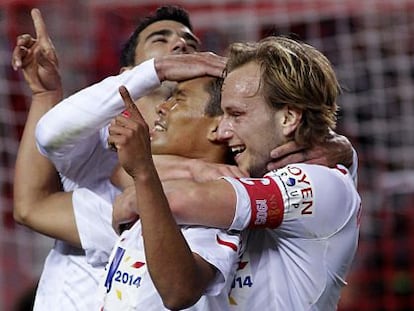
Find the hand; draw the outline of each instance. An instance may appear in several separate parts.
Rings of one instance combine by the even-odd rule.
[[[125,104],[126,109],[123,114],[115,118],[111,123],[109,130],[109,134],[108,143],[117,150],[120,163],[128,174],[134,178],[137,174],[139,172],[148,167],[152,162],[149,128],[138,109],[135,105],[129,93],[125,87],[121,85],[119,92]]]
[[[237,166],[233,165],[220,164],[214,163],[208,163],[202,160],[194,159],[191,163],[190,168],[193,180],[200,182],[210,181],[215,180],[223,176],[239,178],[248,177],[247,173],[240,170]]]
[[[346,137],[331,131],[329,136],[322,145],[317,145],[306,149],[298,145],[293,140],[271,151],[271,156],[274,160],[268,164],[267,168],[270,170],[277,169],[292,163],[303,163],[325,165],[323,166],[333,167],[338,164],[342,164],[348,168],[352,165],[353,157],[352,145]]]
[[[114,229],[118,232],[120,225],[137,222],[136,221],[140,218],[136,211],[136,195],[134,186],[130,186],[125,189],[121,194],[116,197],[113,204],[112,223]]]
[[[208,76],[221,77],[223,76],[223,71],[227,62],[227,58],[219,56],[210,52],[200,52],[202,53],[178,54],[168,55],[155,59],[155,67],[160,81],[168,80],[173,81],[181,81],[208,75]]]
[[[12,66],[15,70],[22,69],[25,79],[34,95],[50,91],[55,91],[62,92],[62,87],[61,80],[58,68],[58,61],[54,46],[46,30],[46,26],[38,9],[33,9],[31,13],[36,33],[36,39],[28,34],[24,34],[17,37],[17,42],[12,54]]]

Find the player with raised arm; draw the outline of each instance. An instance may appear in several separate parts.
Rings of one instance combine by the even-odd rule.
[[[53,235],[51,226],[55,226],[55,219],[45,216],[48,206],[58,206],[62,203],[71,203],[70,197],[55,192],[60,189],[58,176],[50,161],[38,153],[34,141],[34,128],[39,118],[62,99],[62,88],[58,70],[56,54],[39,11],[35,8],[32,13],[37,39],[27,34],[18,37],[16,47],[13,52],[12,66],[16,69],[22,68],[26,80],[33,93],[33,100],[19,150],[16,166],[14,214],[16,221],[37,231],[59,239],[59,235]],[[48,310],[52,309],[71,310],[78,308],[88,309],[91,301],[87,294],[97,286],[100,273],[88,265],[85,259],[83,250],[74,247],[62,241],[57,240],[53,249],[47,258],[38,288],[34,310]],[[155,55],[161,55],[165,53],[182,53],[191,52],[198,48],[198,39],[192,34],[190,21],[186,12],[180,8],[167,6],[161,8],[153,15],[147,18],[139,25],[126,46],[122,60],[122,71],[131,68],[136,64]],[[114,154],[106,149],[106,143],[101,143],[102,132],[97,131],[74,150],[66,154],[67,158],[56,164],[62,178],[63,188],[67,191],[80,186],[88,187],[92,189],[103,180],[108,180],[117,162]],[[155,118],[154,105],[170,94],[170,87],[160,91],[156,91],[146,98],[140,98],[139,107],[146,111],[146,116],[149,120]],[[71,228],[73,212],[69,211],[67,217],[61,217],[61,230]],[[173,164],[166,164],[168,174],[173,175],[170,168]],[[100,194],[105,198],[111,197],[111,193],[104,192]],[[115,86],[113,94],[103,93],[109,96],[118,96]],[[111,220],[111,210],[107,210],[109,223]],[[164,162],[160,160],[160,170]],[[28,174],[33,177],[27,179]]]

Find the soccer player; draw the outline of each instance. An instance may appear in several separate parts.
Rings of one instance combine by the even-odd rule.
[[[36,137],[42,152],[58,163],[70,150],[76,150],[77,144],[82,144],[84,137],[88,137],[102,126],[112,114],[122,111],[124,107],[121,97],[113,98],[103,101],[98,96],[105,96],[103,90],[111,90],[110,86],[125,83],[134,93],[137,98],[159,86],[159,78],[186,80],[178,85],[171,98],[159,107],[160,118],[156,123],[153,134],[153,153],[166,153],[200,159],[210,162],[224,162],[228,148],[216,141],[218,117],[221,113],[219,102],[219,90],[211,77],[188,80],[192,75],[221,75],[222,69],[217,70],[208,63],[217,58],[209,54],[192,54],[189,59],[204,59],[200,64],[192,66],[192,70],[177,71],[170,77],[168,62],[149,60],[117,76],[110,77],[67,98],[50,111],[39,121],[36,132]],[[238,236],[215,229],[188,228],[182,230],[197,254],[194,258],[198,268],[193,275],[195,281],[186,284],[193,290],[188,290],[182,284],[178,287],[185,296],[174,297],[173,308],[193,305],[206,290],[211,295],[204,295],[194,308],[215,310],[225,308],[227,304],[227,287],[238,253]],[[122,235],[113,258],[108,268],[102,305],[106,310],[143,307],[159,310],[162,306],[162,301],[153,287],[146,268],[140,233],[141,228],[139,221],[133,228]],[[94,189],[75,188],[72,199],[82,244],[94,265],[99,266],[106,262],[105,245],[109,245],[109,251],[114,247],[113,236],[105,215],[110,211],[110,203],[102,198],[101,192],[113,197],[116,193],[107,180]],[[48,225],[49,230],[57,230],[49,234],[76,243],[76,238],[72,240],[64,235],[68,232],[70,225],[74,226],[73,214],[65,214],[67,206],[64,201],[57,210],[54,206],[43,207],[42,214],[36,216],[42,219],[56,218],[54,222]],[[173,274],[166,277],[179,281]],[[190,130],[188,135],[184,135],[184,128]],[[188,62],[186,57],[179,68]]]
[[[14,197],[15,201],[14,213],[16,221],[42,233],[48,234],[48,226],[51,219],[38,217],[42,212],[43,205],[52,204],[59,199],[55,192],[60,189],[60,181],[53,165],[37,152],[34,140],[34,127],[40,117],[62,98],[62,90],[56,54],[39,11],[34,9],[32,13],[37,39],[26,34],[18,37],[12,63],[15,69],[22,68],[26,80],[33,93],[33,99],[17,159]],[[53,249],[47,257],[40,281],[36,297],[35,310],[59,310],[90,309],[89,292],[96,288],[100,273],[87,264],[83,250],[74,247],[62,241],[57,240]],[[122,59],[122,71],[131,68],[136,64],[148,58],[166,53],[186,53],[198,49],[199,43],[192,29],[187,13],[180,8],[167,6],[161,8],[153,15],[145,19],[137,28],[126,45]],[[117,162],[116,156],[100,143],[100,133],[96,132],[84,142],[83,147],[71,152],[65,163],[61,162],[58,170],[62,178],[63,189],[68,191],[80,186],[91,188],[110,177]],[[155,119],[154,106],[171,91],[167,88],[161,91],[156,91],[147,98],[141,98],[139,105],[146,113],[148,120]],[[119,96],[116,91],[109,95]]]
[[[237,178],[225,177],[219,180],[199,183],[188,180],[170,181],[161,185],[151,158],[147,126],[139,113],[135,113],[135,123],[126,123],[121,116],[111,131],[110,141],[117,146],[119,159],[126,171],[134,178],[137,203],[135,207],[148,234],[144,238],[148,263],[152,257],[154,284],[162,283],[158,289],[162,296],[165,289],[162,280],[166,268],[180,267],[185,258],[191,255],[183,246],[178,234],[165,237],[162,231],[153,230],[160,222],[173,227],[168,210],[173,209],[181,222],[206,224],[238,231],[251,227],[246,249],[240,262],[230,296],[231,307],[236,310],[336,310],[341,288],[346,284],[345,280],[356,250],[359,231],[360,199],[349,171],[342,165],[332,168],[309,164],[294,163],[275,171],[267,172],[271,149],[290,141],[306,146],[322,143],[336,123],[337,99],[340,89],[336,76],[327,58],[314,48],[306,44],[281,37],[269,37],[257,43],[232,44],[222,91],[222,108],[225,114],[218,128],[219,138],[228,144],[239,167],[247,170],[252,178]],[[180,258],[165,255],[177,248],[182,250]],[[197,216],[187,214],[188,206],[196,206]]]

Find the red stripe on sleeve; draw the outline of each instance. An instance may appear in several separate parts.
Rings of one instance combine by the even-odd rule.
[[[223,245],[231,248],[232,250],[237,251],[237,245],[231,242],[226,241],[221,239],[217,234],[216,236],[217,242],[221,245]]]

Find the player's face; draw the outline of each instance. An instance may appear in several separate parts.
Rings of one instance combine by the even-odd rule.
[[[151,132],[151,145],[153,154],[170,154],[179,155],[192,158],[203,158],[205,154],[211,146],[207,138],[209,129],[213,126],[214,119],[205,115],[204,111],[206,104],[210,99],[210,94],[206,91],[206,87],[211,78],[203,77],[179,83],[176,89],[171,97],[157,107],[159,118],[155,121],[155,125]]]
[[[229,73],[224,82],[222,92],[222,99],[221,106],[224,112],[224,116],[219,125],[218,131],[219,139],[226,141],[234,155],[234,159],[240,168],[249,172],[252,177],[262,177],[266,170],[267,163],[271,160],[270,155],[270,151],[283,142],[284,138],[282,134],[280,123],[283,116],[283,112],[272,109],[265,101],[259,89],[260,81],[260,68],[258,64],[251,62]]]
[[[199,50],[200,42],[198,38],[185,26],[181,23],[169,20],[163,20],[151,24],[139,34],[138,43],[135,52],[135,63],[138,64],[151,58],[162,56],[170,54],[191,53]]]
[[[151,24],[140,33],[135,51],[135,64],[137,65],[151,58],[172,54],[190,53],[198,51],[200,44],[199,40],[187,27],[180,23],[168,20],[163,20]],[[151,126],[157,118],[156,110],[154,109],[155,105],[162,102],[171,95],[171,82],[168,83],[164,82],[162,86],[147,96],[141,98],[135,102],[147,123]]]

